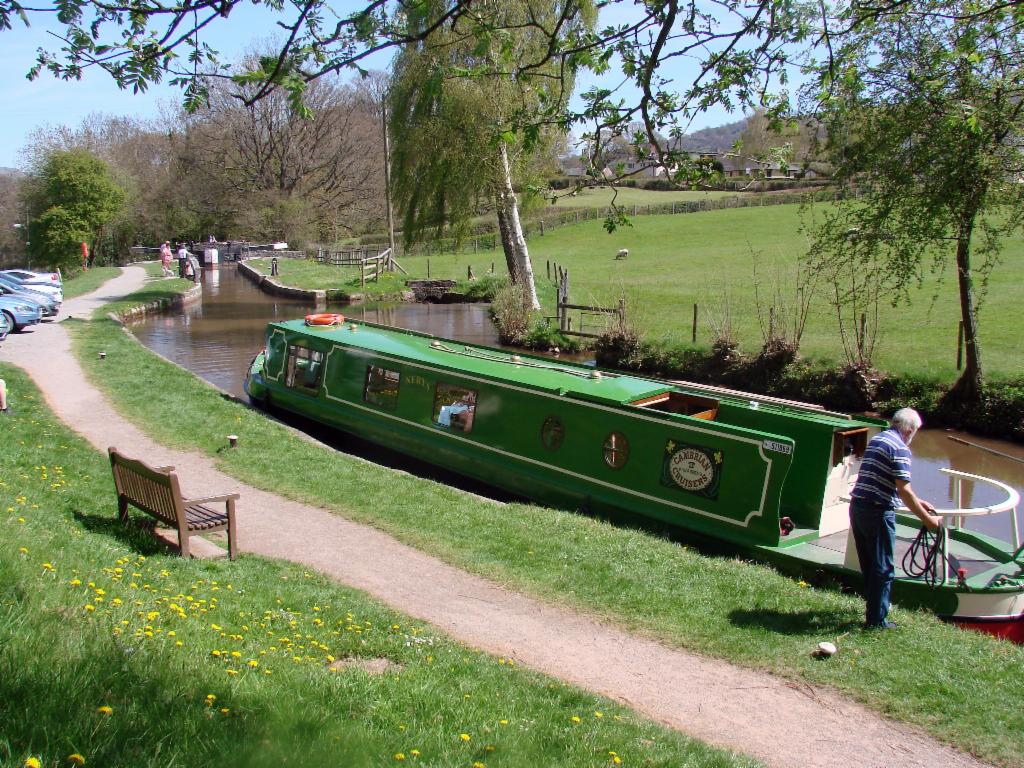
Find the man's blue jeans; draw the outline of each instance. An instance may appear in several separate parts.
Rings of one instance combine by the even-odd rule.
[[[853,502],[850,508],[850,521],[864,582],[864,597],[866,601],[866,625],[871,626],[884,626],[889,611],[891,586],[894,578],[895,511],[881,507],[862,505]]]

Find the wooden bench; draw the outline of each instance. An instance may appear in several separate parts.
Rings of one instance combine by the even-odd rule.
[[[234,560],[236,547],[235,503],[240,494],[229,494],[191,499],[183,498],[173,466],[152,467],[141,461],[128,458],[111,446],[108,451],[118,498],[118,515],[122,522],[128,522],[128,506],[132,505],[167,525],[177,529],[180,554],[184,557],[189,557],[189,539],[193,534],[227,530],[229,558]],[[224,514],[205,505],[222,502],[226,505]]]

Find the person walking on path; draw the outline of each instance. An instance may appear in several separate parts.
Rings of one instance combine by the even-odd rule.
[[[164,278],[174,277],[170,267],[172,255],[170,246],[168,241],[164,241],[160,247],[160,256],[163,275]]]
[[[904,408],[894,414],[889,428],[872,438],[865,451],[851,498],[849,514],[858,557],[863,577],[867,627],[888,629],[895,626],[888,618],[891,588],[894,576],[895,510],[903,503],[931,530],[937,530],[942,524],[941,518],[934,515],[934,506],[918,497],[911,488],[911,454],[909,445],[922,424],[921,416],[912,408]]]

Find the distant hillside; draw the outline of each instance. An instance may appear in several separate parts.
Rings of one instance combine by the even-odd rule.
[[[711,151],[724,152],[730,150],[739,138],[747,123],[747,117],[742,119],[719,126],[702,129],[686,135],[681,140],[681,148],[686,151]]]
[[[0,167],[0,176],[7,176],[20,177],[24,175],[24,173],[16,168],[6,167]]]

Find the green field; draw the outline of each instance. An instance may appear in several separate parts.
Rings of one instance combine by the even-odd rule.
[[[291,564],[244,556],[233,562],[184,560],[159,547],[148,533],[119,524],[108,459],[55,420],[26,376],[10,365],[0,365],[0,374],[11,386],[13,414],[4,420],[19,438],[5,444],[0,508],[0,766],[103,766],[107,768],[164,768],[168,766],[380,766],[404,764],[460,768],[626,766],[717,768],[754,768],[757,762],[714,749],[644,720],[622,706],[521,668],[512,661],[473,651],[363,595]]]
[[[881,634],[859,631],[862,601],[832,589],[818,589],[759,565],[703,554],[652,533],[628,529],[562,511],[521,504],[500,507],[440,484],[365,463],[304,441],[261,415],[222,398],[219,393],[186,372],[152,355],[108,320],[73,324],[77,350],[90,378],[103,388],[126,416],[165,444],[201,451],[222,470],[247,482],[378,527],[407,543],[510,588],[573,607],[634,632],[658,638],[663,642],[808,682],[830,685],[893,717],[918,724],[938,737],[1005,765],[1022,766],[1019,737],[1024,690],[1006,670],[1024,662],[1022,648],[945,625],[923,612],[897,611],[900,632]],[[839,638],[844,653],[833,663],[821,664],[810,657],[808,650],[821,638]],[[227,431],[241,436],[238,450],[219,452]],[[116,366],[98,364],[98,349],[122,363]]]
[[[735,195],[735,192],[709,191],[656,191],[627,187],[619,187],[615,204],[622,206],[636,206],[658,205],[675,202],[714,199]],[[555,190],[552,194],[558,197],[554,205],[562,207],[588,207],[605,208],[611,205],[614,190],[609,187],[589,187],[572,194],[567,194],[568,190]]]
[[[528,241],[545,315],[554,315],[554,284],[547,280],[547,267],[556,264],[569,269],[572,303],[611,305],[624,296],[631,320],[650,339],[685,344],[691,339],[694,303],[698,305],[698,343],[710,344],[726,316],[730,317],[735,338],[746,353],[755,354],[763,343],[755,294],[755,253],[758,261],[757,275],[765,326],[771,297],[777,290],[787,313],[796,308],[796,260],[806,249],[798,204],[709,211],[671,216],[636,216],[629,225],[609,235],[598,220],[548,230],[544,236],[535,235]],[[954,379],[959,308],[954,269],[942,274],[924,273],[920,286],[911,290],[910,303],[895,307],[882,301],[874,365],[890,372],[922,374],[949,380]],[[999,377],[1018,375],[1024,368],[1024,348],[1018,342],[1024,326],[1017,308],[1019,286],[1024,279],[1024,239],[1019,235],[1007,240],[1001,263],[993,273],[979,314],[982,361],[987,374]],[[826,361],[842,361],[843,353],[835,314],[826,297],[830,287],[822,280],[817,287],[801,350],[802,355]],[[505,268],[501,249],[487,252],[433,255],[429,258],[432,277],[464,278],[469,263],[479,276],[493,264],[500,273]],[[402,265],[416,276],[426,275],[426,257],[405,258]],[[621,248],[630,250],[627,259],[614,259]],[[600,331],[598,318],[585,330]]]

